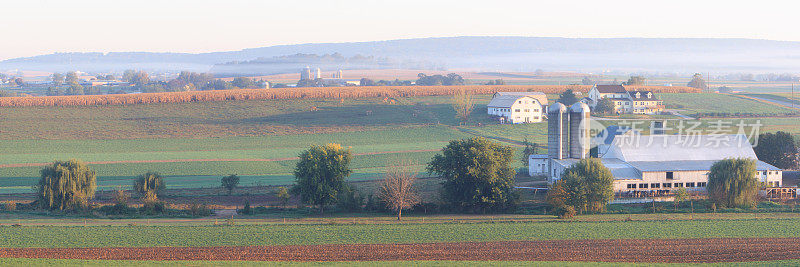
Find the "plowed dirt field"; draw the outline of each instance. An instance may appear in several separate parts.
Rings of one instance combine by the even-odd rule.
[[[0,248],[0,257],[123,260],[228,260],[267,261],[384,261],[407,260],[458,260],[481,261],[515,260],[524,261],[592,261],[615,262],[653,262],[676,263],[769,261],[776,260],[800,259],[800,238],[718,238],[714,239],[572,240],[493,242],[430,243],[412,244],[350,244],[226,247],[150,247],[100,248]]]

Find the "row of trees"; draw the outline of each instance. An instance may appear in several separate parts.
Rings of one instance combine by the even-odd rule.
[[[122,81],[129,83],[129,87],[134,90],[148,93],[165,92],[176,92],[206,90],[220,90],[254,88],[262,88],[267,87],[268,82],[261,80],[256,80],[245,77],[237,77],[230,81],[215,79],[211,73],[200,73],[185,71],[181,72],[176,78],[165,82],[161,81],[153,81],[147,72],[138,70],[126,70],[121,77]],[[69,72],[64,75],[57,73],[51,75],[52,86],[48,88],[47,95],[51,96],[66,95],[97,95],[105,93],[100,89],[108,88],[107,94],[124,92],[121,87],[107,86],[85,86],[80,84],[76,72]],[[109,80],[114,80],[114,75],[98,75],[96,79]]]
[[[39,182],[34,187],[37,193],[37,203],[39,207],[50,210],[77,210],[86,208],[89,200],[94,199],[97,186],[96,177],[96,172],[90,168],[84,162],[73,159],[66,161],[57,161],[39,171],[41,175]],[[165,188],[163,176],[156,172],[148,172],[137,177],[134,182],[133,186],[134,190],[140,194],[145,205],[158,201],[158,196]]]
[[[394,81],[388,80],[383,80],[375,81],[371,79],[367,78],[361,78],[360,81],[359,86],[411,86],[413,82],[403,80],[395,79]]]
[[[515,207],[518,197],[514,189],[513,148],[482,138],[473,138],[452,141],[426,165],[427,172],[442,178],[441,199],[454,210],[469,212],[489,212],[506,211]],[[315,206],[322,212],[328,207],[347,199],[355,199],[353,188],[349,187],[345,180],[352,172],[350,165],[352,158],[351,150],[335,143],[322,146],[313,145],[301,154],[294,171],[296,184],[290,191],[299,196],[302,203]],[[582,159],[562,172],[561,179],[551,185],[546,198],[558,217],[569,217],[581,213],[602,212],[613,198],[613,175],[597,158]],[[85,164],[77,160],[55,162],[41,170],[41,178],[36,186],[38,206],[51,210],[71,210],[85,208],[94,195],[96,188],[96,173]],[[716,162],[710,169],[708,187],[709,199],[718,207],[753,207],[757,202],[756,194],[760,185],[756,177],[756,161],[751,159],[727,159]],[[378,196],[381,202],[401,219],[403,211],[421,202],[414,184],[417,178],[407,162],[391,167],[381,182]],[[793,142],[789,145],[783,144],[792,138],[784,132],[765,134],[759,137],[765,151],[779,151],[776,164],[797,164],[797,149]],[[163,177],[154,171],[138,176],[134,183],[134,188],[146,206],[157,206],[159,193],[165,189]],[[230,193],[239,183],[240,179],[236,174],[222,177],[221,184]],[[535,153],[536,145],[526,142],[524,154]],[[284,189],[280,197],[288,201],[289,192]]]
[[[510,165],[514,155],[512,148],[486,139],[475,138],[452,141],[427,164],[427,171],[444,179],[441,198],[454,209],[473,212],[487,212],[508,210],[514,207],[518,198],[513,189],[515,169]],[[300,159],[295,168],[296,185],[290,191],[300,197],[301,202],[315,206],[322,212],[326,206],[336,204],[340,199],[339,195],[343,192],[352,191],[344,181],[352,172],[350,165],[352,155],[350,150],[337,144],[328,144],[323,146],[314,145],[300,155]],[[379,199],[401,219],[402,211],[410,208],[420,201],[414,185],[417,176],[409,170],[410,164],[406,163],[391,167],[381,183]]]
[[[429,76],[423,73],[419,73],[418,78],[415,83],[416,85],[421,86],[440,86],[465,85],[465,81],[460,75],[453,73],[448,74],[443,76],[444,75],[433,75]]]
[[[214,79],[213,74],[209,73],[199,73],[183,71],[175,78],[166,82],[157,82],[151,81],[147,73],[143,71],[126,70],[123,76],[123,80],[129,83],[134,87],[144,92],[152,93],[157,92],[179,92],[186,91],[209,90],[245,89],[252,88],[263,88],[267,87],[268,82],[261,80],[256,80],[245,77],[236,77],[231,81],[227,81],[219,79]]]

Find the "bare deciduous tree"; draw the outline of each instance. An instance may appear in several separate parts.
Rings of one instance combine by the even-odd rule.
[[[417,178],[415,173],[411,172],[408,168],[409,164],[401,164],[397,166],[391,167],[389,172],[387,172],[382,182],[379,197],[383,202],[385,202],[388,208],[397,214],[397,219],[401,221],[402,211],[404,209],[409,209],[419,202],[419,198],[414,186],[414,184]]]
[[[474,101],[471,93],[463,89],[462,89],[454,94],[453,99],[453,107],[456,113],[456,118],[459,119],[462,123],[466,123],[473,109]]]

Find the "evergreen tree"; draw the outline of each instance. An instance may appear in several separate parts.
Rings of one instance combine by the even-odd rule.
[[[779,131],[775,133],[765,133],[759,135],[757,144],[754,148],[756,154],[759,160],[766,162],[782,169],[798,169],[798,148],[792,135],[786,132]]]
[[[569,106],[577,102],[578,102],[578,100],[575,94],[571,89],[568,89],[563,92],[560,95],[558,102],[559,102],[567,106]]]

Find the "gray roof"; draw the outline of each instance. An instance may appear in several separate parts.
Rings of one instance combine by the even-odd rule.
[[[677,171],[706,171],[710,170],[712,165],[719,160],[684,160],[682,161],[632,161],[628,163],[637,169],[643,172],[654,172]],[[769,171],[780,170],[780,169],[762,161],[756,161],[756,169],[759,171]]]
[[[659,100],[653,92],[649,91],[630,91],[629,94],[631,99],[635,101],[657,101]],[[647,95],[648,93],[651,94],[651,98],[648,98]],[[636,94],[639,93],[639,97],[637,99]]]
[[[635,135],[627,134],[615,136],[609,150],[603,157],[616,158],[627,161],[656,161],[660,162],[673,161],[697,161],[707,160],[716,161],[728,158],[741,158],[758,159],[747,138],[743,135]]]
[[[497,92],[491,97],[495,98],[501,96],[528,96],[537,100],[538,100],[541,105],[548,105],[548,100],[547,95],[541,92]]]
[[[628,91],[621,85],[595,85],[596,89],[601,93],[624,93]]]
[[[547,111],[549,113],[547,114],[552,113],[559,113],[559,112],[563,113],[567,111],[567,107],[561,103],[559,102],[557,102],[550,106]]]
[[[623,161],[617,159],[609,158],[601,158],[601,163],[610,170],[615,180],[623,180],[642,179],[641,173],[635,168],[629,164]],[[553,159],[553,162],[562,166],[566,168],[578,162],[580,159]]]
[[[539,101],[538,99],[528,96],[502,95],[504,96],[498,96],[492,99],[491,100],[487,106],[490,107],[495,107],[510,108],[514,103],[523,98],[531,98],[532,100]],[[542,106],[546,105],[540,102],[539,102]]]
[[[603,142],[603,144],[608,144],[608,145],[612,144],[614,138],[618,135],[628,134],[632,131],[631,127],[621,127],[617,125],[610,125],[605,129],[600,132],[597,136],[598,137],[604,137]],[[640,131],[636,131],[637,135]]]
[[[570,106],[570,112],[583,113],[588,113],[590,112],[590,108],[589,107],[586,103],[581,102],[577,102]]]

